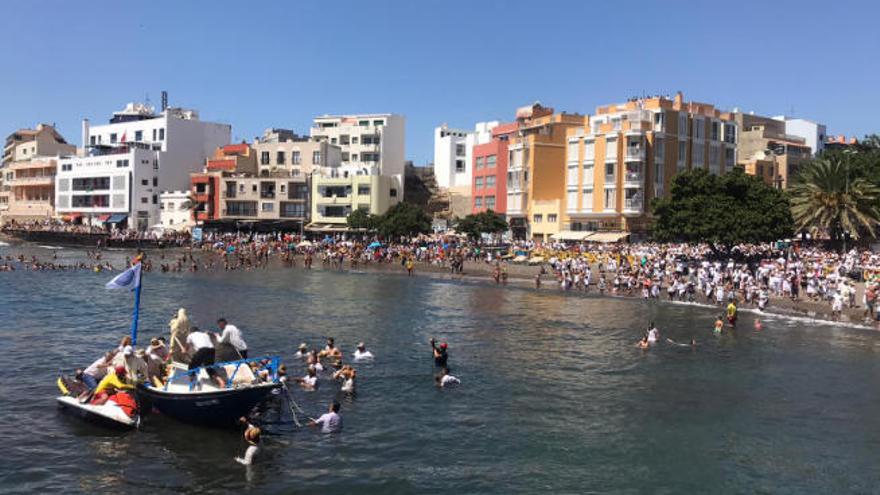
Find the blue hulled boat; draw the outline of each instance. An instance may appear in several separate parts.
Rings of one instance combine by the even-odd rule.
[[[199,368],[189,371],[183,364],[173,363],[174,369],[172,376],[163,386],[156,386],[144,383],[138,386],[137,393],[144,412],[154,408],[168,416],[187,423],[211,426],[229,426],[235,424],[239,418],[248,414],[252,408],[263,401],[276,389],[283,387],[278,375],[279,357],[269,357],[237,360]],[[219,386],[209,374],[209,370],[223,379],[225,386]],[[252,362],[259,366],[255,374],[251,367]]]

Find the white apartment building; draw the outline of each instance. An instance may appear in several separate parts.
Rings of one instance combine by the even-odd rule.
[[[499,125],[498,121],[476,123],[474,131],[468,131],[449,128],[446,123],[434,129],[434,172],[439,188],[450,189],[469,194],[473,176],[473,149],[475,145],[484,144],[490,142],[492,138],[492,129]]]
[[[123,111],[114,113],[109,124],[91,127],[86,119],[82,124],[83,156],[68,156],[59,158],[55,192],[56,213],[78,223],[81,219],[90,224],[109,223],[117,226],[144,230],[161,222],[159,196],[162,191],[188,190],[191,172],[200,171],[206,158],[219,146],[229,144],[231,136],[231,125],[199,121],[197,111],[169,107],[157,115],[152,108],[141,104],[129,104]]]
[[[167,191],[160,193],[159,199],[160,213],[160,222],[163,228],[167,230],[188,231],[194,224],[190,208],[191,204],[190,191]]]
[[[803,138],[811,150],[812,155],[815,156],[824,150],[827,133],[826,126],[821,124],[804,119],[785,117],[787,116],[775,116],[773,119],[785,122],[785,134],[798,137]]]
[[[384,113],[379,114],[339,115],[334,116],[326,115],[314,118],[311,133],[312,137],[321,140],[327,140],[331,144],[341,147],[341,165],[356,167],[364,172],[375,173],[394,178],[395,188],[403,197],[405,153],[405,117],[400,115]]]

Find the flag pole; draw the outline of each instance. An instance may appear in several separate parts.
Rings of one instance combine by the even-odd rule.
[[[135,286],[134,307],[132,319],[131,332],[132,346],[136,346],[137,342],[138,325],[139,317],[139,310],[141,290],[143,275],[143,267],[142,264],[138,272],[138,279]]]

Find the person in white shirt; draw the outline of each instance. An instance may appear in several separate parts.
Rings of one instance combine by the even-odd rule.
[[[248,446],[243,457],[236,457],[235,460],[241,464],[248,466],[252,464],[254,457],[259,451],[259,447],[261,436],[261,429],[249,423],[243,416],[239,421],[246,426],[244,434],[244,438]]]
[[[298,349],[298,351],[293,356],[299,359],[303,359],[307,357],[309,355],[308,346],[306,343],[301,343]]]
[[[83,371],[83,382],[87,385],[90,390],[94,390],[102,379],[106,376],[108,368],[111,367],[116,351],[114,350],[106,353]]]
[[[247,345],[240,330],[234,325],[228,323],[225,318],[221,318],[216,322],[221,331],[219,338],[219,343],[228,344],[233,346],[242,359],[246,359],[248,352]]]
[[[210,366],[214,364],[215,360],[215,350],[211,335],[209,333],[202,331],[196,327],[192,327],[191,331],[186,340],[186,347],[191,356],[190,362],[188,366],[188,370],[193,370],[203,366]],[[219,387],[224,388],[225,384],[222,379],[218,376],[213,368],[208,367],[206,370],[209,376],[215,380]],[[192,374],[191,380],[195,380],[198,374]]]
[[[357,346],[356,350],[353,354],[354,361],[362,361],[371,360],[374,358],[373,354],[369,351],[365,349],[365,344],[361,341]]]
[[[654,344],[658,342],[660,337],[659,330],[652,321],[647,333],[649,343]]]
[[[299,383],[302,388],[308,390],[315,390],[318,386],[316,369],[312,366],[309,366],[306,376],[301,378],[295,378],[294,380]]]
[[[441,388],[445,388],[451,386],[461,384],[460,380],[456,377],[450,374],[448,369],[442,368],[440,375],[436,376],[437,385]]]
[[[314,427],[321,426],[321,433],[336,433],[341,432],[343,425],[342,417],[338,413],[340,409],[340,405],[338,402],[334,402],[329,406],[329,411],[318,418],[310,421],[310,426]]]

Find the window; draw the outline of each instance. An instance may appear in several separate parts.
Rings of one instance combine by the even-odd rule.
[[[615,163],[605,163],[605,184],[612,184],[616,181],[615,174]]]
[[[142,186],[148,186],[149,184],[149,180],[147,179],[142,179],[141,184],[142,182]]]
[[[383,126],[384,124],[384,120],[374,120],[373,123],[374,126]]]
[[[282,217],[304,217],[306,212],[306,203],[301,203],[281,202],[279,215]]]
[[[494,188],[496,184],[496,177],[492,175],[485,177],[486,181],[486,187],[489,188]]]
[[[665,157],[665,143],[664,139],[659,137],[655,137],[653,142],[654,158],[654,162],[660,162],[664,161]]]
[[[285,152],[283,151],[277,151],[276,154],[276,164],[279,165],[285,165],[286,163],[286,159]]]
[[[574,191],[567,191],[567,207],[569,211],[577,211],[577,198],[578,194],[576,190]]]
[[[461,173],[465,172],[465,160],[461,159],[457,159],[455,162],[455,167],[456,173]]]
[[[391,190],[390,188],[390,197],[397,197],[397,190],[396,188],[392,188]]]
[[[321,151],[319,150],[315,150],[314,152],[313,150],[312,160],[312,164],[315,165],[319,165],[321,162]]]
[[[680,170],[684,169],[686,165],[687,151],[687,142],[683,140],[678,142],[678,169]]]
[[[158,202],[158,195],[154,194],[152,196],[152,204],[157,204]]]
[[[714,146],[710,146],[710,155],[709,159],[710,165],[720,165],[720,150],[718,146],[712,145]]]
[[[568,142],[567,153],[567,162],[577,162],[579,157],[578,156],[578,151],[579,143],[578,141]]]
[[[705,147],[703,144],[694,143],[692,150],[692,167],[702,167],[704,163],[704,159]]]
[[[230,216],[257,216],[257,201],[227,201],[226,204],[227,209],[226,214]]]
[[[678,121],[678,132],[679,136],[687,136],[688,132],[687,126],[688,122],[687,114],[683,112],[679,112]]]
[[[582,210],[588,211],[592,211],[593,207],[593,188],[584,188],[582,191]]]
[[[252,187],[252,192],[255,193],[257,192],[258,188],[257,184],[253,184]]]
[[[456,144],[456,156],[465,156],[466,154],[466,148],[464,144]]]
[[[358,161],[358,155],[357,153],[353,153],[351,156],[351,161]]]
[[[606,139],[606,160],[612,159],[616,159],[617,155],[617,139]]]
[[[291,160],[293,165],[299,165],[301,162],[301,158],[300,151],[292,151],[291,154]]]
[[[578,182],[578,168],[576,164],[573,166],[569,166],[567,170],[567,184],[570,186],[576,186]]]
[[[594,164],[592,163],[585,162],[583,168],[583,181],[584,185],[592,185],[594,181]]]
[[[369,121],[367,120],[360,120],[358,125],[360,126],[364,126],[365,127],[369,126]]]
[[[555,214],[549,214],[548,213],[547,218],[548,223],[556,223],[557,221],[557,215]]]
[[[658,197],[662,196],[663,187],[664,183],[664,164],[661,162],[654,162],[654,167],[655,196]]]
[[[495,168],[496,166],[497,156],[495,155],[489,155],[486,159],[486,167],[489,168]]]
[[[486,208],[489,209],[494,209],[496,204],[495,197],[496,196],[488,196],[485,198],[486,204]]]
[[[735,152],[734,148],[730,147],[725,147],[725,167],[729,169],[733,167],[735,160]]]
[[[351,138],[351,143],[354,144],[358,144],[358,139],[360,139],[356,136],[355,136]]]
[[[90,139],[90,143],[93,147],[96,143],[96,138],[95,136],[91,136]]]
[[[482,199],[483,201],[483,198],[478,196],[479,197],[475,197],[474,204],[475,208],[479,209],[482,208],[483,204]]]
[[[140,197],[142,205],[143,204],[147,204],[148,202],[148,198],[144,197]]]
[[[614,210],[616,207],[616,192],[617,192],[615,188],[606,188],[604,192],[605,194],[604,202],[604,206],[605,210]]]
[[[712,121],[711,126],[711,140],[716,141],[718,141],[720,137],[720,126],[719,122],[715,121]]]
[[[736,142],[736,128],[735,124],[725,123],[723,127],[724,129],[724,133],[723,140],[728,143],[733,144]]]
[[[116,160],[116,167],[118,168],[122,168],[125,166],[123,160]]]
[[[485,158],[483,157],[476,157],[475,162],[475,169],[480,169],[484,168],[485,164]]]
[[[371,191],[370,185],[359,185],[358,188],[358,195],[365,196],[370,195],[370,189]]]
[[[482,189],[483,187],[483,177],[476,177],[474,181],[475,185],[475,189]]]
[[[534,214],[533,217],[533,223],[542,223],[543,218],[542,214]]]
[[[245,186],[244,184],[240,184],[239,187],[239,191],[240,193],[244,193],[245,191]]]
[[[694,139],[705,139],[705,119],[694,119],[693,124],[693,130],[692,134]]]
[[[138,130],[136,131],[135,132],[135,138],[134,138],[136,142],[142,142],[143,140],[143,131],[139,130]]]
[[[584,148],[584,161],[590,160],[594,160],[595,156],[595,141],[585,141]]]
[[[261,157],[260,164],[263,165],[269,165],[270,161],[270,154],[268,151],[264,151],[262,152],[261,153]]]
[[[152,141],[154,141],[154,143],[157,139],[157,129],[152,129]]]
[[[263,202],[261,205],[261,210],[264,212],[273,212],[274,210],[274,203],[270,202]]]
[[[115,133],[111,133],[110,136],[110,142],[112,143],[116,143],[117,141],[117,134]]]
[[[159,131],[159,140],[162,141],[165,139],[165,130],[164,128],[160,128]]]

